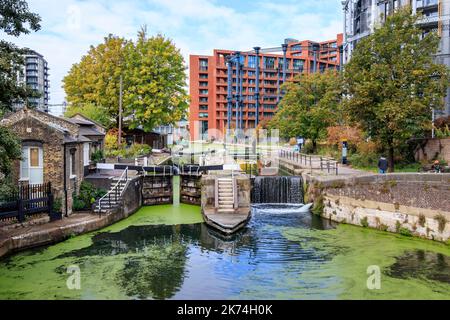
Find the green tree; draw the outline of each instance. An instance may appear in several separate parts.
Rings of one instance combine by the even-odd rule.
[[[111,35],[104,39],[104,42],[95,47],[92,45],[87,55],[83,56],[80,62],[73,65],[70,71],[63,80],[63,87],[66,93],[67,100],[71,105],[68,110],[73,109],[88,116],[88,112],[91,116],[96,113],[100,118],[100,114],[103,114],[101,123],[110,126],[113,124],[117,125],[119,108],[120,77],[124,73],[126,53],[126,48],[128,43],[125,39]],[[97,108],[97,112],[94,112],[93,107]]]
[[[411,15],[410,7],[400,10],[387,18],[385,24],[375,30],[373,34],[359,42],[353,54],[350,62],[345,66],[344,77],[346,98],[343,104],[351,120],[360,124],[372,139],[379,141],[388,155],[390,166],[390,171],[394,171],[394,156],[396,149],[405,144],[410,137],[421,133],[430,121],[431,115],[431,107],[440,110],[443,106],[443,101],[448,83],[448,72],[446,66],[434,63],[432,55],[437,52],[439,40],[437,34],[433,32],[423,36],[422,31],[417,24],[418,16]]]
[[[22,67],[24,63],[23,55],[26,50],[19,48],[13,44],[0,39],[0,117],[12,109],[13,103],[17,101],[24,100],[33,95],[26,87],[18,82],[18,75],[22,73]],[[40,17],[36,14],[30,12],[26,1],[8,0],[0,0],[0,29],[9,35],[17,37],[40,29]],[[0,126],[0,194],[5,195],[10,187],[8,180],[11,167],[13,161],[21,158],[21,148],[20,141],[7,128]]]
[[[115,120],[111,118],[103,108],[91,103],[80,105],[70,105],[65,112],[65,116],[70,118],[76,114],[79,113],[101,124],[106,127],[110,127],[113,126]]]
[[[188,97],[186,91],[186,69],[182,55],[172,42],[160,35],[148,39],[144,28],[138,35],[138,40],[134,43],[121,38],[109,35],[102,44],[91,48],[87,55],[82,58],[80,63],[74,64],[67,76],[63,80],[68,102],[70,103],[69,114],[74,110],[94,119],[98,117],[103,118],[100,122],[110,127],[118,127],[118,123],[120,88],[120,78],[123,78],[123,115],[131,128],[142,126],[146,132],[161,124],[169,124],[180,120],[186,113],[188,105]]]
[[[180,120],[185,116],[188,106],[188,96],[186,90],[186,68],[183,57],[180,52],[170,40],[159,35],[148,38],[144,27],[139,33],[137,43],[129,44],[127,50],[126,87],[124,97],[124,115],[129,116],[131,129],[142,125],[145,131],[150,131],[159,125],[170,124]]]
[[[280,102],[279,109],[274,117],[270,122],[269,127],[275,129],[279,129],[281,136],[287,138],[301,136],[311,140],[315,152],[318,140],[326,137],[328,127],[337,123],[339,112],[338,112],[342,88],[339,74],[334,71],[328,71],[323,73],[318,73],[307,75],[303,75],[294,82],[289,82],[284,85],[285,94]]]

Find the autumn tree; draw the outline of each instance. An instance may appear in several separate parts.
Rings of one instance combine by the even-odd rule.
[[[359,42],[350,61],[345,68],[344,74],[345,92],[347,98],[344,102],[344,108],[353,122],[359,124],[371,138],[379,142],[389,156],[390,171],[394,171],[394,155],[396,149],[405,144],[407,140],[423,131],[426,124],[430,123],[431,115],[431,108],[439,109],[443,108],[443,101],[448,83],[448,72],[446,66],[434,63],[433,56],[437,51],[439,40],[436,32],[431,32],[424,36],[422,31],[417,24],[418,17],[411,15],[411,9],[407,7],[388,17],[383,25],[377,28],[373,34]]]
[[[124,114],[130,119],[129,125],[132,129],[141,126],[145,131],[150,131],[159,125],[172,124],[182,119],[186,114],[188,106],[188,96],[186,90],[186,69],[183,56],[172,42],[161,35],[148,37],[144,27],[138,34],[137,43],[130,43],[127,48],[127,68],[125,74]]]
[[[278,111],[270,123],[271,129],[279,129],[281,136],[287,138],[301,136],[312,141],[314,152],[316,149],[318,140],[326,137],[328,127],[336,123],[339,113],[339,106],[341,95],[341,83],[339,74],[334,71],[328,71],[323,73],[318,73],[307,75],[302,75],[293,82],[286,83],[284,86],[285,94],[280,103]]]
[[[120,78],[125,73],[126,61],[126,48],[128,43],[125,39],[110,35],[104,39],[104,42],[96,46],[92,46],[87,54],[83,56],[80,62],[73,65],[71,69],[63,80],[63,87],[66,93],[67,101],[71,104],[68,108],[68,114],[74,113],[73,109],[89,117],[97,110],[95,118],[100,119],[102,124],[106,126],[112,126],[117,125],[119,109]]]
[[[79,63],[73,65],[70,71],[63,81],[68,101],[71,105],[68,109],[68,114],[79,112],[100,122],[109,127],[118,127],[120,87],[120,80],[122,76],[123,88],[123,112],[125,124],[131,128],[142,126],[146,131],[150,131],[155,127],[162,124],[169,124],[179,120],[186,114],[188,97],[186,91],[186,69],[182,55],[172,42],[160,35],[148,38],[144,28],[139,32],[137,41],[133,42],[111,35],[104,39],[104,43],[90,49],[87,55],[83,57]]]

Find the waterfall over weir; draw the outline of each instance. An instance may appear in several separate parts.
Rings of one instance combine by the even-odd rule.
[[[268,203],[284,203],[297,204],[304,203],[303,186],[303,181],[302,177],[294,176],[272,176],[268,177],[256,177],[255,179],[252,193],[253,203],[257,204]]]

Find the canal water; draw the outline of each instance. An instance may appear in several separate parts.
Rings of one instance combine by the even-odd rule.
[[[182,205],[146,207],[127,219],[100,231],[72,238],[62,243],[17,254],[0,261],[0,299],[393,299],[450,299],[450,249],[448,245],[345,225],[336,225],[307,213],[299,213],[297,205],[258,205],[253,208],[253,216],[248,228],[232,238],[226,239],[212,232],[203,224],[199,207]],[[381,289],[368,290],[367,281],[374,266],[381,271]],[[80,271],[80,290],[68,290],[67,279],[72,287],[76,284],[67,269]]]

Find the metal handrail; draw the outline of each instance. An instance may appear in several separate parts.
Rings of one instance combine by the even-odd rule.
[[[102,203],[107,197],[110,204],[111,200],[111,194],[114,192],[115,201],[117,202],[118,198],[117,196],[117,192],[119,189],[119,185],[124,181],[122,180],[128,181],[128,167],[126,167],[126,168],[113,188],[111,188],[109,192],[99,199],[99,213],[101,216],[102,205]],[[125,189],[125,187],[124,187],[119,196],[121,197],[122,196]]]
[[[311,171],[314,169],[315,170],[327,171],[329,174],[333,170],[338,176],[338,166],[339,162],[332,158],[319,156],[309,155],[295,151],[285,150],[281,149],[283,150],[279,150],[279,157],[287,159],[287,160],[291,160],[300,164],[303,164],[310,167]],[[314,158],[320,160],[320,167],[314,168],[312,163]]]

